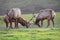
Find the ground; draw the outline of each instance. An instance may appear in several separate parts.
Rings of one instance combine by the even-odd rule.
[[[5,24],[3,20],[3,16],[0,16],[0,40],[60,40],[60,21],[59,23],[60,19],[60,12],[56,12],[55,23],[55,27],[53,29],[52,22],[48,29],[46,26],[47,26],[47,21],[45,19],[44,24],[42,28],[40,28],[37,26],[32,24],[29,28],[25,28],[25,25],[24,27],[19,24],[19,28],[17,29],[12,28],[14,29],[10,29],[6,28]],[[27,20],[29,21],[28,18],[29,20],[32,16],[32,14],[22,14],[22,17]],[[32,19],[31,23],[33,21]],[[29,15],[30,15],[30,16],[29,17]],[[14,24],[13,25],[14,27]]]

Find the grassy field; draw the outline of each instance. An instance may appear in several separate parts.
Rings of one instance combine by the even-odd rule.
[[[3,20],[3,16],[0,16],[0,40],[60,40],[60,12],[56,12],[55,23],[55,28],[52,28],[52,22],[48,29],[46,26],[47,26],[47,21],[45,19],[44,24],[42,28],[40,28],[37,26],[32,24],[29,28],[25,28],[25,25],[24,27],[19,24],[19,29],[7,29]],[[32,14],[22,14],[22,17],[29,21],[28,18],[29,20],[32,16]],[[33,20],[32,19],[32,21],[33,21]],[[14,24],[13,23],[13,25],[14,25]]]

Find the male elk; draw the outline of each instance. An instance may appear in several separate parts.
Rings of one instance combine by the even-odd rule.
[[[12,27],[12,20],[15,20],[15,27],[18,28],[18,22],[17,22],[19,17],[21,17],[21,10],[18,8],[13,8],[9,10],[6,15],[9,17],[10,25],[11,29]]]
[[[50,24],[50,19],[52,21],[53,25],[54,28],[54,19],[56,14],[55,14],[54,10],[50,9],[43,9],[45,10],[40,10],[38,16],[36,17],[35,24],[39,26],[39,27],[42,26],[43,24],[43,20],[47,19],[48,21],[48,23],[47,28]],[[41,20],[41,25],[39,23]]]
[[[26,20],[21,17],[20,16],[17,20],[17,22],[21,24],[22,26],[26,26],[27,29],[30,25],[30,23]],[[8,26],[8,25],[11,21],[14,22],[16,21],[13,19],[10,21],[9,17],[6,15],[4,17],[4,21],[6,25],[7,28]],[[12,25],[9,27],[12,28]]]

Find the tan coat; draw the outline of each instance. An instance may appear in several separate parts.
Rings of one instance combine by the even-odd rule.
[[[10,18],[19,18],[21,15],[21,10],[18,8],[13,8],[9,10],[8,15]]]
[[[51,14],[52,14],[52,17],[55,17],[56,15],[54,11],[55,10],[50,9],[46,9],[44,10],[40,10],[38,16],[37,17],[38,19],[42,18],[51,17]],[[50,12],[48,11],[52,10],[52,12],[50,15]]]

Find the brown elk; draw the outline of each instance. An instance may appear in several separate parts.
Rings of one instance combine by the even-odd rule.
[[[7,13],[8,18],[9,16],[10,26],[12,29],[12,20],[15,20],[15,28],[18,28],[18,22],[17,22],[19,17],[21,16],[21,10],[18,8],[14,8],[10,9]]]
[[[55,14],[54,10],[50,9],[43,9],[45,10],[40,10],[39,13],[36,18],[35,23],[37,25],[40,27],[41,26],[43,25],[43,20],[47,19],[48,21],[48,23],[47,28],[50,24],[50,19],[52,21],[53,25],[54,28],[54,19],[56,14]],[[41,20],[41,25],[39,23]]]
[[[21,17],[19,17],[17,22],[21,24],[22,26],[26,26],[26,28],[28,28],[30,24],[29,22]],[[6,27],[8,27],[8,24],[12,21],[13,22],[15,22],[15,20],[12,20],[10,21],[9,17],[6,15],[4,17],[4,22],[6,23]]]

